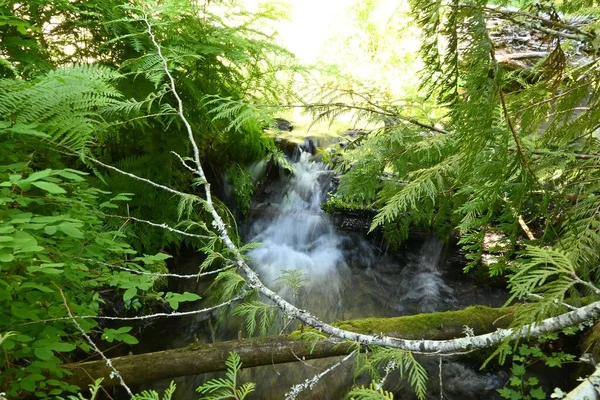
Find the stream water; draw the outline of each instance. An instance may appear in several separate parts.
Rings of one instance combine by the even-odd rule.
[[[404,247],[393,254],[385,254],[362,235],[337,231],[328,216],[319,208],[331,186],[332,173],[326,165],[313,160],[311,153],[299,151],[293,159],[294,174],[284,174],[269,193],[262,197],[262,202],[253,206],[252,216],[243,228],[246,241],[259,242],[260,246],[249,253],[249,257],[264,283],[301,308],[306,309],[328,322],[336,320],[370,317],[385,317],[462,308],[474,304],[500,306],[506,298],[501,291],[481,290],[462,274],[462,270],[440,240],[434,236],[413,239]],[[316,360],[311,362],[296,363],[248,369],[242,372],[241,380],[256,382],[258,388],[253,399],[282,399],[291,386],[313,376],[336,360]],[[496,398],[496,389],[504,383],[502,377],[479,373],[460,362],[446,360],[442,371],[446,399],[467,399]],[[323,380],[301,398],[310,399],[342,399],[352,384],[352,363],[348,363]],[[219,329],[207,330],[208,322],[207,316],[181,320],[175,329],[179,333],[170,340],[169,348],[183,346],[196,338],[202,340],[233,336]],[[203,382],[207,377],[179,378],[179,399],[195,398],[193,388]],[[425,359],[424,364],[430,369],[432,398],[439,398],[438,385],[438,359]],[[287,271],[294,270],[301,278],[301,289],[295,293],[280,277]],[[405,382],[389,379],[388,386],[404,398],[412,398]],[[205,287],[200,283],[194,288],[178,286],[175,290],[202,291]],[[197,268],[198,261],[189,261],[188,269]]]

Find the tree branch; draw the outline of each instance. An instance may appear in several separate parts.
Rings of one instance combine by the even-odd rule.
[[[119,383],[126,391],[130,397],[133,397],[133,393],[123,379],[120,373],[114,366],[109,358],[107,358],[85,331],[77,322],[74,316],[71,311],[64,293],[60,287],[53,282],[54,285],[58,290],[62,298],[65,307],[69,316],[69,318],[76,328],[86,340],[88,343],[103,360],[106,366],[111,370],[109,375],[111,378],[115,377],[118,379]]]

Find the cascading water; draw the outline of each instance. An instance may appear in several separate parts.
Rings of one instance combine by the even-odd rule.
[[[311,298],[320,306],[314,311],[322,316],[329,315],[333,319],[336,310],[342,307],[341,301],[342,297],[343,283],[349,272],[341,248],[342,238],[335,230],[326,214],[321,210],[320,205],[330,184],[332,174],[325,164],[310,161],[311,154],[303,152],[294,164],[294,173],[291,177],[282,197],[271,201],[270,208],[276,210],[275,214],[257,220],[252,226],[250,233],[251,241],[262,243],[259,247],[253,250],[249,254],[253,264],[264,282],[285,297],[290,298],[291,288],[278,280],[286,270],[298,270],[302,276],[301,306],[311,310]],[[323,304],[323,296],[328,299]]]
[[[393,258],[382,254],[361,235],[338,232],[320,206],[331,186],[332,173],[325,164],[313,161],[311,153],[301,152],[293,163],[294,173],[281,181],[279,189],[270,189],[262,204],[254,204],[253,215],[246,227],[246,242],[260,242],[259,246],[248,254],[255,269],[265,284],[300,307],[327,321],[371,317],[385,317],[460,308],[476,303],[482,299],[476,295],[472,284],[450,278],[444,258],[442,242],[433,236],[416,246],[407,246]],[[265,400],[282,398],[292,385],[303,381],[331,364],[332,360],[314,360],[310,362],[268,366],[243,370],[240,380],[257,382],[257,392],[250,398]],[[446,398],[493,398],[500,380],[491,376],[478,374],[457,363],[447,362],[444,371],[444,381],[448,388]],[[341,399],[351,386],[353,372],[350,366],[345,366],[326,378],[302,398]],[[187,321],[176,342],[178,347],[201,335],[209,321]],[[280,279],[286,269],[303,272],[302,289],[293,297],[291,288]],[[194,387],[202,382],[204,378],[183,378],[178,380],[181,386]],[[472,392],[475,387],[463,378],[467,375],[480,384],[476,395],[469,397],[459,394]],[[404,382],[389,382],[406,395]],[[177,399],[194,398],[180,394],[192,392],[186,388],[175,395]],[[265,163],[255,165],[256,175],[264,173]],[[436,363],[432,363],[430,374],[437,375]],[[181,292],[190,288],[173,288]],[[486,300],[491,299],[490,294],[486,293]],[[232,331],[225,335],[231,339]],[[430,392],[435,394],[435,384]]]

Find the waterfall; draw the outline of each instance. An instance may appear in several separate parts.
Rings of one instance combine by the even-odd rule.
[[[262,244],[248,253],[253,265],[264,282],[289,300],[291,296],[291,288],[279,279],[286,270],[296,270],[301,273],[303,280],[299,306],[305,307],[322,316],[327,315],[335,318],[335,310],[341,307],[343,284],[349,272],[342,249],[343,238],[337,233],[328,216],[321,210],[320,206],[331,184],[332,173],[326,164],[311,161],[311,154],[302,151],[297,161],[293,163],[294,171],[283,191],[278,198],[271,199],[269,206],[273,212],[255,221],[250,228],[250,241]],[[311,302],[318,306],[315,310],[311,308]]]
[[[501,305],[506,298],[496,296],[488,287],[484,292],[475,290],[474,285],[466,280],[459,267],[457,277],[453,277],[444,256],[442,243],[436,236],[425,239],[412,239],[392,255],[384,255],[361,234],[338,231],[320,206],[332,184],[332,173],[326,164],[316,162],[310,153],[301,151],[293,161],[294,173],[285,175],[279,182],[265,171],[266,162],[255,163],[249,171],[255,180],[267,174],[270,186],[259,193],[260,202],[253,205],[252,216],[244,227],[245,241],[261,243],[248,253],[252,265],[265,284],[296,305],[327,321],[374,317],[387,317],[460,308],[475,303]],[[311,377],[331,364],[331,360],[325,359],[244,369],[240,375],[241,382],[257,382],[257,391],[252,398],[264,400],[281,399],[291,386]],[[459,363],[447,360],[443,368],[444,396],[449,399],[497,398],[495,389],[505,380],[488,374],[480,374]],[[170,324],[169,332],[176,335],[171,347],[186,346],[195,336],[206,342],[214,336],[220,339],[237,337],[240,325],[228,326],[226,322],[209,332],[208,314],[183,319],[176,325]],[[348,363],[320,382],[304,398],[339,399],[347,393],[354,379],[352,364]],[[178,378],[181,388],[174,394],[177,400],[194,399],[193,388],[207,377]],[[296,293],[280,279],[285,270],[297,270],[303,273],[302,289]],[[410,399],[413,394],[404,380],[389,379],[389,389]],[[178,285],[197,285],[174,288],[177,292],[203,290],[202,282],[177,281]],[[432,377],[438,374],[437,360],[425,359],[424,364]],[[178,265],[190,268],[178,273],[193,273],[200,260],[196,259]],[[436,379],[430,379],[430,398],[439,398]],[[164,334],[157,338],[161,343],[167,340]],[[279,326],[274,332],[282,332]]]
[[[375,310],[377,316],[384,316],[449,309],[453,301],[452,290],[444,281],[439,266],[443,246],[441,241],[435,237],[427,239],[415,256],[414,251],[400,265],[399,261],[384,257],[376,257],[372,245],[362,238],[337,232],[327,214],[322,211],[320,206],[331,186],[332,173],[326,164],[311,161],[312,155],[302,151],[294,164],[294,172],[277,196],[271,199],[267,206],[270,210],[252,223],[249,235],[250,241],[262,244],[249,253],[254,267],[267,285],[297,305],[327,319],[340,318],[340,312],[351,318],[374,316],[367,313]],[[300,270],[303,275],[302,290],[298,299],[292,299],[292,290],[279,279],[286,270]]]

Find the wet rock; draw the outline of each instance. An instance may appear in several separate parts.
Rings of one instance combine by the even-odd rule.
[[[292,123],[289,121],[285,119],[281,118],[274,118],[274,122],[276,123],[276,128],[280,131],[286,131],[291,132],[294,128]]]

